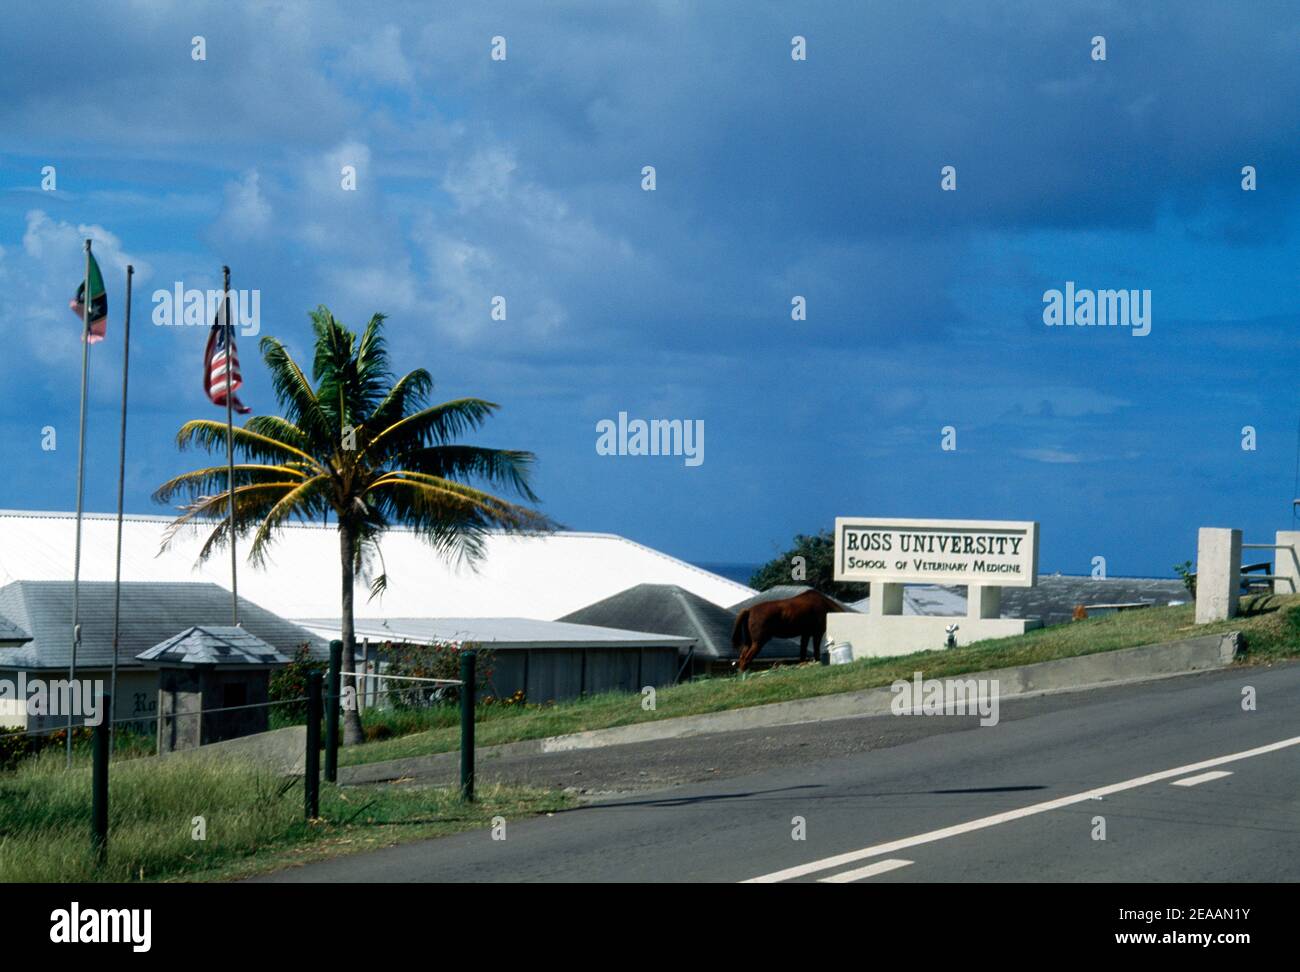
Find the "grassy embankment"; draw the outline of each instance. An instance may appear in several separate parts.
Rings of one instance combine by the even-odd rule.
[[[110,842],[106,863],[99,867],[90,851],[90,768],[83,760],[66,770],[62,753],[51,752],[25,762],[16,771],[0,774],[0,882],[156,881],[225,879],[425,837],[433,837],[486,826],[496,814],[511,820],[572,805],[566,795],[519,787],[482,787],[474,804],[463,804],[454,790],[403,784],[341,788],[322,783],[320,821],[304,821],[302,782],[229,760],[142,759],[113,762],[110,774]],[[196,817],[203,817],[206,839],[196,839]]]
[[[640,694],[610,693],[553,705],[481,706],[475,742],[483,746],[878,687],[921,671],[928,677],[943,677],[1239,630],[1247,641],[1247,664],[1300,656],[1300,595],[1244,598],[1240,617],[1207,625],[1194,625],[1194,605],[1143,609],[1034,630],[1019,636],[983,641],[957,649],[862,661],[840,666],[785,666],[745,676],[702,679],[658,690],[654,710],[643,709]],[[341,750],[341,766],[450,751],[459,747],[458,715],[453,707],[421,713],[432,728]]]

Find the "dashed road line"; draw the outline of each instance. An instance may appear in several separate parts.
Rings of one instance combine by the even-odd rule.
[[[862,860],[953,837],[1136,788],[1299,745],[1300,735],[1255,748],[1166,770],[1009,811],[988,816],[917,835],[874,845],[748,879],[741,883],[777,883],[854,863]]]
[[[819,879],[820,883],[851,883],[911,865],[913,861],[898,859],[889,859],[871,864],[864,867]]]
[[[1170,785],[1184,787],[1189,787],[1214,780],[1233,775],[1231,771],[1213,771],[1175,781]]]

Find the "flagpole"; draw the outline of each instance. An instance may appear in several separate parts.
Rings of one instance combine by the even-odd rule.
[[[120,595],[124,494],[124,471],[126,443],[129,360],[129,341],[131,314],[133,266],[128,264],[126,271],[126,305],[124,319],[124,340],[121,424],[117,505],[117,525],[112,656],[110,686],[110,698],[116,703],[117,697],[118,653],[120,629]],[[114,730],[112,712],[108,713],[110,741]]]
[[[237,562],[235,528],[235,490],[233,444],[233,400],[234,394],[232,385],[233,347],[233,330],[230,315],[230,268],[223,265],[223,309],[226,345],[225,375],[226,381],[226,403],[228,458],[229,521],[228,526],[231,557],[232,605],[233,625],[240,626],[237,587]]]
[[[82,523],[84,494],[84,469],[85,437],[87,406],[89,327],[90,313],[93,297],[91,285],[91,239],[86,239],[84,244],[85,256],[85,278],[83,295],[83,354],[82,359],[76,511],[75,532],[71,655],[69,669],[69,693],[75,692],[77,650],[80,639],[79,606],[79,585]],[[67,721],[66,760],[70,768],[72,760],[73,726],[72,705],[68,705]]]

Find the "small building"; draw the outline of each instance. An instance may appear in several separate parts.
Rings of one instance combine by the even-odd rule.
[[[684,639],[689,643],[682,648],[683,660],[691,674],[729,673],[738,655],[730,643],[737,614],[674,585],[640,584],[561,617],[559,621],[622,627],[661,632]],[[759,667],[781,660],[798,659],[799,643],[788,639],[774,639],[765,646],[754,664]]]
[[[272,668],[288,663],[291,659],[240,626],[193,626],[135,657],[144,667],[158,669],[158,753],[172,752],[266,731],[268,727],[269,676]]]
[[[378,656],[382,671],[385,644],[424,645],[446,643],[490,649],[493,656],[491,677],[479,689],[479,695],[505,699],[522,690],[529,702],[559,701],[602,692],[639,692],[643,687],[671,685],[679,678],[679,658],[690,646],[690,639],[668,635],[581,624],[521,618],[395,618],[383,620],[359,619],[353,624],[358,659]],[[342,637],[337,619],[303,619],[299,623],[323,639],[334,640]],[[377,680],[370,680],[364,699]]]

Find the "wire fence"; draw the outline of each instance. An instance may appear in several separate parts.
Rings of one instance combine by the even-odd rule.
[[[291,778],[279,790],[284,794],[296,775],[302,778],[305,817],[309,822],[320,818],[321,779],[337,785],[340,709],[355,706],[355,694],[339,691],[342,678],[374,678],[435,686],[435,691],[450,686],[460,686],[460,798],[470,803],[474,800],[474,753],[476,684],[474,651],[464,653],[461,660],[461,680],[341,671],[341,642],[331,642],[328,676],[317,669],[307,673],[307,695],[292,698],[201,708],[182,708],[155,713],[149,720],[115,718],[111,716],[112,696],[101,692],[97,697],[101,711],[106,705],[110,716],[72,726],[72,730],[91,730],[90,843],[101,867],[107,859],[109,836],[109,779],[112,760],[112,727],[118,724],[156,721],[158,753],[162,753],[166,726],[193,717],[214,716],[228,719],[232,714],[271,710],[275,707],[307,703],[306,729],[301,772],[289,768],[281,773]],[[0,733],[0,741],[17,736],[41,738],[69,732],[68,724],[36,728],[25,727]],[[182,745],[167,751],[187,751],[224,739],[210,739],[207,726],[198,733],[187,732]],[[221,725],[219,721],[212,735],[220,736],[231,729],[227,738],[235,739],[260,732],[256,724],[239,725]],[[68,713],[42,712],[40,717],[66,718]],[[68,747],[68,769],[73,768],[72,747]],[[160,703],[166,690],[160,687]],[[76,716],[74,706],[67,710]]]
[[[271,709],[277,706],[300,705],[309,701],[309,696],[302,696],[255,703],[195,709],[180,709],[126,717],[114,717],[85,722],[85,713],[81,714],[82,722],[73,722],[72,729],[92,729],[103,723],[111,726],[155,723],[161,720],[171,720],[258,709]],[[462,680],[419,677],[382,673],[339,672],[338,677],[377,679],[380,685],[385,681],[398,681],[433,684],[439,687],[456,687],[464,684]],[[58,725],[40,728],[18,728],[0,732],[0,739],[18,736],[36,737],[68,732],[68,724],[64,721]],[[413,699],[412,689],[397,688],[389,689],[378,688],[373,691],[363,692],[359,697],[363,707],[366,699],[381,695],[395,695]],[[335,695],[324,695],[323,700],[326,704],[332,701],[347,704],[357,700],[357,696],[341,691]],[[67,712],[38,713],[36,718],[54,718],[66,720]],[[432,698],[427,700],[433,704],[440,700]]]

